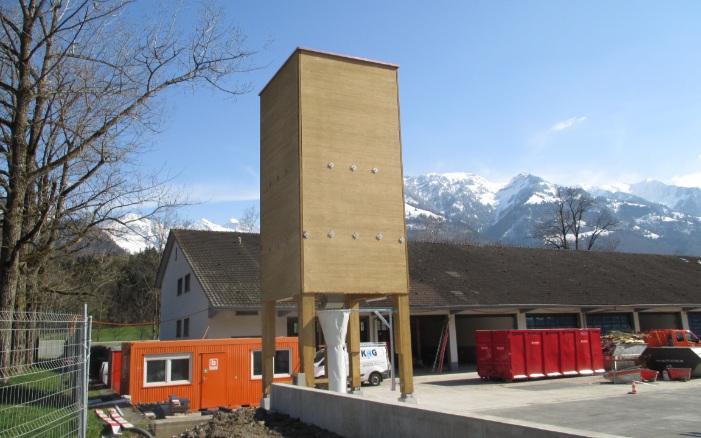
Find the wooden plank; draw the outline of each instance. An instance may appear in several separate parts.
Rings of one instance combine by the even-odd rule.
[[[360,369],[360,325],[359,321],[360,315],[358,311],[360,308],[360,300],[352,296],[347,296],[345,302],[346,309],[350,309],[349,320],[347,331],[347,343],[349,359],[349,376],[351,376],[351,388],[358,388],[361,386]]]
[[[270,387],[274,380],[274,359],[276,350],[275,333],[275,300],[267,300],[263,302],[262,317],[262,346],[263,364],[262,387],[262,393],[263,397],[270,395]]]
[[[314,358],[316,354],[315,327],[315,298],[313,294],[304,294],[299,296],[299,340],[300,346],[299,350],[300,358],[300,369],[305,375],[306,387],[314,387]]]
[[[395,352],[399,357],[400,390],[403,396],[413,394],[414,390],[410,327],[410,322],[409,301],[408,294],[393,295],[394,308],[397,310],[397,316],[394,320]]]
[[[296,296],[301,288],[300,198],[299,123],[298,63],[296,57],[292,57],[276,75],[261,94],[261,289],[263,299],[282,299]]]
[[[120,425],[106,414],[104,412],[102,409],[95,409],[95,413],[99,418],[110,426],[113,435],[121,435]]]
[[[118,423],[124,429],[133,429],[134,425],[129,422],[122,417],[115,408],[109,408],[108,411],[111,418]]]

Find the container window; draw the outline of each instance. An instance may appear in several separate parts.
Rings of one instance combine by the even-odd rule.
[[[184,355],[180,354],[178,355],[146,355],[144,358],[144,386],[155,386],[190,383],[191,381],[191,354]]]
[[[291,375],[291,349],[281,349],[276,351],[273,363],[274,369],[274,377],[285,377]],[[252,378],[262,378],[262,350],[253,350],[251,355],[252,365]]]

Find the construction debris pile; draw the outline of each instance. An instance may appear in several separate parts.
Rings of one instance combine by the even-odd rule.
[[[617,356],[616,348],[620,345],[640,344],[644,345],[646,343],[642,335],[630,332],[612,331],[601,337],[603,356]]]

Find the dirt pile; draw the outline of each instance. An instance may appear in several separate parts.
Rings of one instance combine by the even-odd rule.
[[[179,438],[218,438],[241,437],[310,437],[325,438],[340,437],[336,434],[312,425],[305,424],[288,416],[269,412],[260,408],[241,407],[229,413],[225,412],[217,412],[209,422],[201,424],[181,434]]]

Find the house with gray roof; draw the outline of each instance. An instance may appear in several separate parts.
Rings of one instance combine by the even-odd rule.
[[[412,349],[417,366],[431,366],[438,350],[441,333],[448,331],[447,356],[452,367],[475,361],[474,331],[484,329],[571,328],[600,328],[605,332],[611,330],[643,331],[658,328],[685,328],[701,334],[701,260],[697,257],[526,248],[426,242],[408,242]],[[259,271],[260,237],[256,234],[183,230],[171,230],[155,284],[161,289],[161,339],[261,336]],[[277,309],[276,336],[296,335],[296,303],[279,301]],[[389,341],[389,333],[374,313],[361,313],[361,341]],[[364,303],[365,309],[390,307],[381,300]]]

